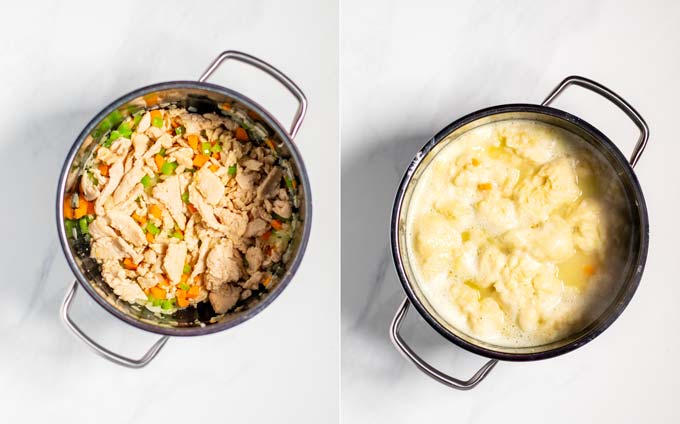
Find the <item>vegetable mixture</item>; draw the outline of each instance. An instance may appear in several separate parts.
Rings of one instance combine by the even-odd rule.
[[[200,115],[179,107],[140,112],[123,120],[107,130],[81,177],[78,192],[66,196],[63,207],[67,235],[72,238],[84,237],[89,243],[91,256],[100,264],[102,277],[118,296],[125,301],[144,305],[154,312],[169,313],[208,300],[217,314],[226,313],[258,292],[269,290],[275,283],[293,232],[298,224],[295,202],[296,183],[288,162],[280,158],[272,141],[266,138],[266,131],[242,111],[230,110],[229,117],[212,114]]]

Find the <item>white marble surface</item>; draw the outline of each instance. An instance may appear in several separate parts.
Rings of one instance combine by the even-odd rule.
[[[341,10],[342,272],[342,422],[353,423],[455,422],[460,423],[515,422],[529,423],[618,422],[680,422],[677,394],[680,389],[680,287],[676,282],[680,269],[677,245],[680,232],[677,222],[680,191],[679,144],[677,139],[680,57],[678,53],[680,5],[676,2],[592,1],[535,2],[483,1],[428,2],[343,0]],[[386,334],[389,323],[404,294],[397,279],[388,246],[390,209],[399,179],[412,156],[434,133],[460,116],[487,106],[515,102],[539,102],[561,80],[569,74],[581,74],[601,82],[625,97],[646,119],[652,132],[649,145],[636,170],[647,199],[651,224],[651,241],[646,271],[636,296],[620,318],[595,341],[565,356],[540,362],[519,364],[502,363],[472,392],[457,392],[428,379],[394,350]],[[448,343],[412,311],[408,317],[403,336],[428,360],[464,379],[485,361]],[[583,117],[603,130],[627,153],[638,136],[633,126],[617,108],[589,93],[574,88],[554,105]]]
[[[337,5],[332,2],[302,1],[285,6],[281,1],[165,2],[45,2],[23,1],[5,5],[2,12],[0,74],[4,89],[0,106],[0,152],[5,159],[0,171],[3,199],[0,205],[3,232],[0,264],[3,271],[0,316],[0,422],[86,422],[109,423],[197,421],[255,423],[288,422],[315,423],[337,422],[339,386],[338,356],[339,306],[338,226],[339,212]],[[79,132],[96,113],[119,96],[147,84],[176,79],[196,79],[222,49],[240,49],[280,66],[308,95],[310,110],[296,140],[307,165],[313,187],[314,215],[312,235],[304,261],[295,279],[281,296],[258,316],[236,328],[207,337],[172,339],[147,369],[128,370],[101,359],[69,333],[58,317],[58,307],[73,278],[57,241],[54,216],[55,188],[64,157]],[[157,337],[128,327],[98,306],[80,290],[73,315],[83,328],[104,344],[132,356],[140,355]],[[287,123],[294,112],[294,101],[282,87],[243,65],[230,64],[218,70],[211,80],[251,95]]]

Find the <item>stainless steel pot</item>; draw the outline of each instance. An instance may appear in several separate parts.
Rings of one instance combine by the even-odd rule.
[[[262,60],[241,52],[225,51],[214,61],[197,81],[177,81],[160,83],[138,89],[117,99],[94,117],[77,138],[65,161],[58,184],[56,213],[59,238],[68,263],[76,278],[64,299],[61,310],[61,318],[74,333],[98,354],[121,365],[137,368],[147,365],[167,342],[169,336],[196,336],[222,331],[240,324],[256,315],[272,302],[288,285],[300,265],[310,234],[312,213],[311,190],[303,161],[293,141],[304,118],[307,106],[306,98],[298,86],[280,71]],[[157,316],[142,306],[130,304],[119,299],[101,277],[98,264],[87,254],[89,247],[86,241],[76,241],[66,236],[62,206],[65,195],[74,189],[87,161],[110,126],[111,122],[146,108],[174,104],[201,113],[211,112],[226,113],[219,105],[229,104],[253,125],[253,130],[262,138],[267,138],[275,144],[279,156],[287,160],[293,174],[299,183],[296,188],[298,213],[302,222],[294,233],[284,266],[274,287],[258,294],[257,298],[240,308],[238,312],[217,316],[208,305],[188,308],[167,316]],[[163,335],[140,359],[126,357],[103,347],[82,331],[69,315],[70,306],[79,284],[101,306],[116,317],[140,329]],[[206,82],[209,77],[225,60],[235,60],[252,66],[266,73],[282,84],[297,99],[298,107],[289,130],[285,129],[266,109],[244,95],[230,89]]]
[[[390,328],[390,335],[393,343],[398,350],[428,376],[452,388],[463,390],[471,389],[487,376],[499,360],[514,361],[529,361],[550,358],[573,350],[591,341],[616,320],[632,298],[639,284],[647,257],[649,234],[648,216],[642,191],[633,169],[644,150],[649,136],[649,130],[644,120],[624,99],[602,85],[588,79],[572,75],[560,83],[540,105],[524,104],[513,104],[492,107],[472,113],[450,124],[434,136],[418,153],[410,164],[400,184],[393,207],[391,227],[391,241],[393,257],[400,280],[407,296],[397,311]],[[630,211],[629,255],[619,290],[601,315],[586,327],[562,340],[541,346],[512,348],[494,346],[475,339],[456,329],[439,316],[421,293],[407,259],[405,236],[406,215],[413,189],[427,165],[444,146],[442,141],[455,142],[456,137],[476,127],[493,122],[517,119],[539,121],[560,127],[577,135],[602,154],[620,178]],[[601,95],[612,102],[631,118],[640,131],[640,135],[629,161],[604,134],[582,119],[563,111],[547,106],[570,85],[577,85]],[[451,342],[469,351],[491,359],[468,380],[457,379],[433,367],[415,353],[402,338],[399,331],[403,320],[411,304],[434,329]]]

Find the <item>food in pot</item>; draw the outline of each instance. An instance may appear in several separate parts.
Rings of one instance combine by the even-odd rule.
[[[103,279],[122,300],[143,305],[155,312],[170,313],[208,300],[217,314],[225,313],[272,287],[281,271],[292,233],[298,224],[294,195],[296,186],[289,164],[277,154],[275,145],[270,139],[257,140],[257,129],[248,117],[240,122],[215,114],[196,114],[181,108],[168,108],[140,112],[120,122],[115,129],[107,133],[94,151],[80,179],[79,192],[67,196],[64,203],[67,236],[89,240],[90,254],[99,264]]]
[[[618,178],[603,158],[576,135],[554,126],[529,120],[510,120],[483,125],[467,132],[453,140],[441,142],[443,146],[420,176],[410,201],[407,222],[407,242],[410,261],[420,289],[436,312],[453,327],[479,340],[501,346],[534,346],[555,341],[582,328],[601,312],[616,285],[616,277],[626,258],[626,244],[619,238],[626,223],[627,204]]]

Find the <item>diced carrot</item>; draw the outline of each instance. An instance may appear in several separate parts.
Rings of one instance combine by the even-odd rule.
[[[187,281],[189,276],[188,274],[182,274],[180,281],[180,284],[186,284]]]
[[[172,119],[171,124],[172,128],[176,128],[180,126],[179,123],[173,120]]]
[[[200,287],[197,285],[192,285],[189,289],[186,296],[191,299],[198,297],[198,296],[200,293]]]
[[[161,156],[157,154],[154,156],[154,160],[159,172],[160,172],[161,169],[165,161],[165,159]]]
[[[126,269],[131,270],[135,270],[137,269],[137,265],[133,262],[131,258],[128,257],[123,260],[123,265]]]
[[[138,224],[142,225],[146,224],[147,219],[146,218],[145,216],[141,216],[133,212],[132,217]]]
[[[193,205],[189,203],[188,205],[187,203],[187,207],[192,214],[197,212],[197,210]]]
[[[272,227],[276,230],[278,230],[282,229],[282,223],[275,219],[273,219],[270,223]]]
[[[473,166],[478,166],[480,163],[480,161],[476,158],[472,158],[471,162]]]
[[[149,243],[153,243],[155,239],[152,233],[146,233],[146,238],[148,242]]]
[[[159,109],[155,109],[157,110],[150,111],[150,116],[152,121],[155,118],[162,118],[162,113]]]
[[[150,292],[153,297],[157,299],[165,299],[166,297],[166,291],[158,286],[155,286],[150,288]]]
[[[217,160],[220,160],[220,154],[219,152],[215,152],[210,156],[213,158]]]
[[[109,172],[109,166],[104,163],[100,163],[98,166],[98,168],[102,176],[107,176],[108,178]]]
[[[267,139],[266,138],[265,142],[272,150],[276,150],[276,149],[272,141],[273,140]]]
[[[170,287],[170,283],[168,279],[166,277],[162,276],[161,275],[160,280],[157,286],[162,288],[166,288]]]
[[[156,204],[151,204],[148,209],[149,213],[150,214],[160,220],[162,216],[162,209]]]
[[[177,304],[180,307],[185,307],[189,305],[189,303],[186,296],[186,292],[182,290],[177,290],[176,294]]]
[[[90,215],[94,215],[95,213],[95,211],[94,202],[88,202],[87,205],[87,214]]]
[[[201,154],[199,154],[194,157],[193,164],[196,168],[200,168],[201,167],[209,160],[208,156]]]
[[[214,164],[209,167],[209,168],[212,172],[216,172],[219,168],[219,166]]]
[[[159,101],[159,97],[155,94],[148,94],[144,96],[143,97],[143,98],[147,106],[150,107],[156,105]]]
[[[63,210],[64,208],[64,217],[67,219],[73,219],[74,217],[74,211],[72,207],[71,206],[71,195],[67,195],[64,199]]]
[[[197,135],[193,134],[187,136],[188,143],[191,148],[196,152],[198,152],[198,146],[199,140]]]
[[[245,129],[241,127],[238,127],[235,131],[235,136],[237,140],[242,141],[249,141],[249,138],[247,133]]]
[[[262,284],[266,287],[268,287],[272,280],[271,275],[268,275],[262,282]]]
[[[222,103],[221,105],[220,103],[220,108],[224,110],[230,110],[231,108],[231,104],[227,103]]]
[[[84,216],[88,214],[88,204],[91,203],[81,197],[79,199],[79,204],[77,209],[74,209],[74,216],[72,216],[76,219],[79,219]]]
[[[483,191],[489,190],[492,188],[492,184],[490,183],[482,183],[477,185],[478,190]]]
[[[250,118],[254,120],[258,120],[259,118],[258,114],[251,110],[250,109],[247,113],[247,114]]]
[[[593,265],[587,265],[583,267],[583,271],[587,276],[591,276],[595,273],[596,269]]]
[[[269,231],[265,232],[262,236],[263,240],[268,241],[271,235],[271,231]]]
[[[295,179],[292,179],[291,181],[292,185],[291,183],[293,189],[296,189],[297,184]]]

